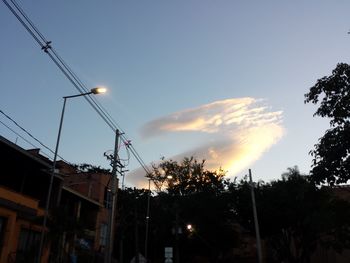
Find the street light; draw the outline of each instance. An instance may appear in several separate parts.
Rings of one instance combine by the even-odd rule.
[[[96,87],[87,92],[69,96],[64,96],[63,98],[64,100],[61,115],[58,133],[54,155],[54,157],[50,175],[50,179],[47,197],[46,200],[44,215],[41,234],[40,241],[38,256],[38,258],[37,262],[40,263],[41,261],[42,251],[44,242],[45,234],[45,229],[47,224],[47,220],[49,207],[51,196],[52,189],[54,176],[55,172],[59,146],[63,121],[65,110],[66,100],[70,98],[72,98],[94,94],[101,94],[107,92],[106,88],[102,87]]]
[[[148,178],[148,193],[147,202],[146,217],[146,221],[145,240],[145,248],[144,255],[145,253],[146,262],[148,262],[148,240],[149,230],[150,212],[150,208],[151,190],[151,181],[152,179],[150,175],[145,176]],[[166,179],[170,180],[174,179],[172,175],[168,175],[167,174]],[[162,168],[160,172],[161,174],[161,175],[165,176],[165,172]]]
[[[146,222],[145,239],[145,249],[144,253],[146,260],[146,262],[149,262],[148,257],[148,238],[150,214],[150,207],[151,189],[151,178],[149,174],[148,176],[148,192],[147,203],[146,218]]]

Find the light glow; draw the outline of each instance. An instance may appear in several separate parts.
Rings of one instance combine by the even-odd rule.
[[[91,89],[91,92],[94,94],[102,94],[107,92],[107,89],[104,87],[98,87]]]

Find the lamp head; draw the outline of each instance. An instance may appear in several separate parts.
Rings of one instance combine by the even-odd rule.
[[[92,89],[91,88],[91,93],[96,94],[101,94],[106,92],[108,90],[106,88],[102,87],[97,87]]]

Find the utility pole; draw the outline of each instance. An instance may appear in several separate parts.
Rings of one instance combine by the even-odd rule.
[[[250,168],[249,171],[249,177],[251,190],[251,194],[253,211],[254,220],[256,235],[256,241],[258,258],[258,262],[261,263],[262,263],[262,253],[261,244],[259,227],[257,214],[255,198],[254,187],[252,179],[251,170]]]
[[[139,244],[138,227],[138,211],[137,206],[138,198],[135,191],[135,199],[134,216],[134,227],[135,233],[134,231],[135,237],[135,263],[139,263],[140,262],[139,253]]]
[[[179,243],[179,234],[182,233],[182,230],[180,230],[179,223],[179,213],[178,204],[176,201],[175,206],[175,240],[175,263],[180,263]]]
[[[113,244],[114,234],[114,227],[116,208],[117,199],[118,183],[117,172],[118,174],[118,169],[120,161],[119,160],[118,149],[120,134],[120,132],[117,128],[116,132],[115,141],[114,153],[113,158],[111,158],[112,171],[111,176],[111,195],[109,199],[110,200],[109,205],[109,214],[107,232],[107,236],[108,234],[105,251],[105,256],[104,263],[111,263],[112,261]]]
[[[149,229],[150,211],[150,207],[151,189],[151,178],[148,178],[148,192],[147,203],[146,220],[145,240],[145,248],[144,255],[145,253],[146,262],[149,262],[148,257],[148,235]]]

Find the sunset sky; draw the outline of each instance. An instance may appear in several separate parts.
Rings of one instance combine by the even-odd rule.
[[[107,94],[96,97],[123,130],[146,164],[158,162],[161,157],[177,159],[192,155],[199,159],[205,159],[209,169],[223,168],[231,178],[244,176],[251,167],[255,179],[269,180],[278,178],[289,167],[297,165],[304,174],[309,171],[311,163],[309,152],[328,127],[327,121],[312,116],[317,107],[304,104],[304,95],[319,78],[330,74],[338,62],[350,62],[350,26],[350,1],[235,1],[231,0],[123,1],[71,1],[17,0],[20,5],[45,37],[51,41],[54,48],[88,87],[103,85],[109,89]],[[78,93],[1,1],[0,16],[0,72],[1,82],[0,109],[10,116],[37,138],[52,149],[55,145],[63,97]],[[59,155],[73,163],[88,163],[110,167],[103,153],[113,149],[114,134],[82,97],[68,100]],[[39,147],[37,143],[26,135],[1,114],[0,135],[26,148],[34,148],[7,128],[5,124]],[[143,174],[135,172],[140,166],[132,156],[128,168],[131,172],[126,179],[128,185],[144,182]],[[122,158],[126,158],[127,154],[122,146],[121,151]]]

